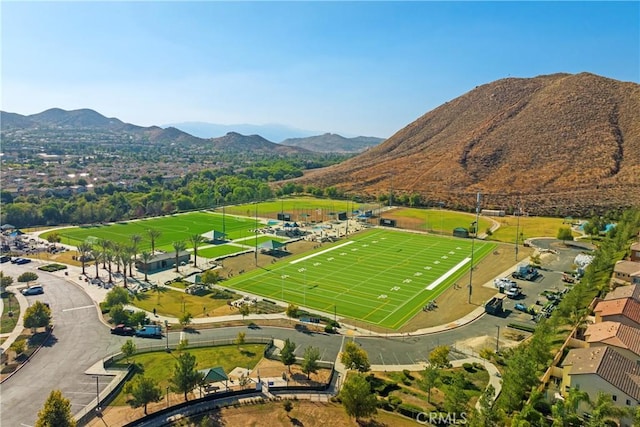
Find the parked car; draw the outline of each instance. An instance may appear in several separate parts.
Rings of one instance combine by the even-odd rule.
[[[31,262],[31,259],[27,258],[18,258],[13,261],[14,263],[19,265],[26,264]]]
[[[35,285],[29,287],[22,290],[21,293],[26,296],[28,295],[32,295],[43,294],[44,292],[43,287],[39,285]]]
[[[123,324],[119,324],[114,327],[111,328],[111,334],[128,336],[132,336],[135,335],[135,330],[132,328]]]
[[[4,255],[0,257],[0,263],[10,262],[11,261],[11,257],[9,256]]]
[[[160,338],[162,337],[162,329],[160,325],[145,325],[140,329],[139,329],[134,333],[137,337]]]

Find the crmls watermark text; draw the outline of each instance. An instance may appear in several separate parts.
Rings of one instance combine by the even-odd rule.
[[[445,425],[463,425],[467,424],[467,416],[465,412],[459,413],[451,413],[429,412],[422,412],[417,414],[415,419],[419,424],[428,425],[426,424]]]

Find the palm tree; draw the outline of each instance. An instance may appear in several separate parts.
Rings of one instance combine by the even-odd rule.
[[[173,241],[172,245],[175,251],[175,266],[176,272],[179,272],[179,256],[180,252],[184,251],[186,247],[186,243],[183,241]]]
[[[194,268],[197,267],[197,254],[198,248],[205,240],[205,239],[202,235],[198,234],[194,234],[189,239],[191,244],[193,248],[194,256]]]
[[[144,264],[144,272],[145,276],[144,278],[145,282],[148,282],[148,276],[147,278],[148,269],[148,265],[149,261],[153,258],[153,256],[150,252],[144,251],[141,254],[141,259]]]
[[[85,269],[86,261],[92,249],[92,246],[87,242],[83,242],[78,245],[77,249],[80,255],[80,259],[82,266],[82,275],[85,275]]]
[[[142,236],[138,234],[134,234],[130,236],[131,242],[131,243],[130,247],[133,253],[133,263],[129,263],[129,274],[132,278],[133,276],[132,270],[132,266],[137,260],[137,255],[139,244],[142,240]]]
[[[133,250],[131,246],[122,246],[121,250],[119,254],[119,259],[123,266],[124,272],[123,279],[124,277],[124,287],[127,288],[127,267],[131,268],[131,264],[133,263]]]
[[[112,274],[112,263],[114,259],[114,254],[113,250],[109,249],[108,249],[104,252],[103,259],[107,264],[108,265],[108,269],[107,267],[109,277],[108,282],[109,284],[113,283]]]
[[[107,269],[106,262],[107,262],[106,257],[106,253],[112,246],[112,242],[108,240],[104,239],[100,239],[98,242],[98,247],[99,245],[102,255],[103,253],[102,259],[103,265],[103,269]]]
[[[156,240],[162,235],[161,231],[154,229],[148,229],[147,232],[149,236],[151,244],[151,254],[155,254],[155,246]]]
[[[616,406],[613,401],[611,395],[599,392],[595,402],[591,405],[593,409],[591,412],[591,417],[586,425],[589,427],[599,427],[606,424],[603,422],[610,419],[614,420],[629,414],[628,411],[623,408]]]
[[[92,252],[92,253],[95,260],[95,265],[96,273],[95,278],[98,279],[99,277],[99,266],[100,262],[102,259],[104,254],[102,250],[99,246],[93,247]]]
[[[122,259],[123,245],[117,242],[114,242],[112,247],[113,255],[113,260],[115,261],[116,265],[116,271],[117,273],[121,273],[121,263]],[[126,274],[126,267],[125,269],[125,276]]]

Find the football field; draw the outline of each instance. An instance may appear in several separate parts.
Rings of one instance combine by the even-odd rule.
[[[119,243],[129,243],[132,234],[138,234],[143,238],[138,250],[142,251],[150,249],[151,245],[149,240],[148,229],[154,229],[160,231],[161,235],[156,241],[156,248],[168,251],[173,251],[172,242],[184,240],[190,248],[189,239],[193,234],[200,234],[215,230],[220,232],[224,229],[229,239],[240,239],[255,235],[251,230],[255,229],[255,220],[251,218],[245,218],[228,215],[223,215],[218,213],[202,212],[189,212],[191,213],[173,215],[148,219],[111,224],[86,226],[54,230],[61,237],[62,243],[76,245],[88,239],[93,240],[104,239]]]
[[[330,315],[333,313],[391,329],[399,328],[468,271],[471,265],[471,240],[387,230],[373,229],[333,244],[325,244],[296,258],[282,260],[267,267],[258,269],[224,282],[224,286],[322,311]],[[495,244],[476,240],[474,246],[474,264],[495,249]]]

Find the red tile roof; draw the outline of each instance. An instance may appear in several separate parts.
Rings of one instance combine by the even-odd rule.
[[[597,375],[615,387],[640,402],[640,364],[623,356],[615,350],[607,346],[599,347],[575,349],[570,350],[562,363],[563,367],[570,367],[569,375],[578,375],[593,374]]]
[[[602,317],[606,317],[616,315],[621,315],[639,324],[640,324],[640,303],[631,298],[625,298],[623,299],[607,300],[601,301],[595,306],[594,312]]]
[[[585,334],[585,341],[591,343],[601,343],[612,346],[629,350],[640,358],[640,329],[631,327],[627,325],[616,322],[607,321],[599,323],[592,324],[587,327]]]
[[[623,285],[618,287],[611,291],[605,296],[605,300],[613,300],[618,299],[631,298],[639,302],[640,302],[640,286],[636,285]]]

